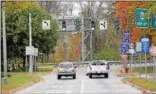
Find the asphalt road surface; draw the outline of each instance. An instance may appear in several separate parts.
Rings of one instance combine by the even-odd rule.
[[[101,76],[102,77],[96,76],[96,77],[91,79],[87,76],[86,75],[86,68],[82,68],[84,67],[80,68],[77,68],[77,77],[76,79],[72,79],[72,77],[68,77],[68,78],[63,77],[61,80],[57,80],[57,76],[56,73],[54,73],[50,75],[44,76],[44,81],[36,84],[32,86],[25,89],[21,90],[15,93],[18,94],[55,94],[59,93],[64,94],[69,93],[74,94],[74,93],[78,94],[79,93],[83,94],[87,93],[91,94],[100,94],[98,93],[105,94],[113,93],[120,94],[128,94],[126,93],[133,94],[139,94],[142,92],[128,85],[123,83],[121,80],[123,78],[119,77],[116,77],[113,72],[114,71],[118,69],[117,67],[112,68],[112,69],[110,72],[109,78],[105,78]]]

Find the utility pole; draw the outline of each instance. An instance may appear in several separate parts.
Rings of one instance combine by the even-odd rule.
[[[84,61],[84,21],[83,14],[81,20],[82,25],[81,30],[82,34],[81,38],[82,36],[82,45],[81,49],[82,53],[81,51],[82,55],[82,64]]]
[[[2,9],[3,19],[3,56],[4,70],[4,84],[8,84],[7,71],[7,51],[6,38],[6,34],[5,21],[5,11],[6,10]]]
[[[32,47],[32,33],[31,20],[31,13],[29,13],[29,46]],[[29,73],[32,73],[33,72],[33,68],[32,55],[30,55],[29,58],[29,64],[30,62],[29,67]]]

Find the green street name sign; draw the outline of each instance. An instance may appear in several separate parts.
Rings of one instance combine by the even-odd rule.
[[[146,9],[137,8],[136,11],[136,28],[148,28],[149,24],[149,21],[146,17],[145,19],[145,14],[146,14],[148,10]]]
[[[151,16],[151,28],[156,29],[156,14],[154,13],[152,13]]]

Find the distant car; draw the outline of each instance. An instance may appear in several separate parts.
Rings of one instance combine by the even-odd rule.
[[[108,62],[103,60],[94,60],[96,61],[92,61],[88,66],[87,70],[87,74],[89,77],[90,78],[94,77],[92,76],[95,75],[104,75],[105,78],[108,78],[109,76],[109,70],[110,68]]]
[[[62,76],[68,77],[66,76],[72,76],[74,80],[75,78],[76,80],[76,69],[75,71],[76,66],[75,68],[72,62],[61,62],[63,63],[59,63],[58,68],[57,78],[60,79],[61,79]]]

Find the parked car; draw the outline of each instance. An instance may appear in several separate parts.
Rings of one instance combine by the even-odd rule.
[[[88,66],[87,70],[87,74],[89,77],[90,78],[94,77],[92,76],[95,75],[104,75],[104,77],[108,78],[109,76],[109,70],[110,68],[108,62],[104,60],[95,60],[91,62]]]
[[[63,63],[59,63],[58,67],[57,78],[60,79],[61,79],[62,76],[68,77],[66,76],[72,76],[74,80],[75,78],[76,80],[76,69],[75,71],[76,66],[75,68],[72,62],[61,62]]]

